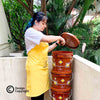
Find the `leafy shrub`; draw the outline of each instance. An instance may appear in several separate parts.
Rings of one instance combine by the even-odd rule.
[[[13,43],[15,47],[16,50],[20,50],[18,49],[23,50],[25,49],[24,36],[24,30],[27,23],[30,18],[30,16],[27,12],[22,6],[23,5],[19,4],[16,0],[5,0],[7,1],[2,0],[4,7],[7,18],[11,33],[12,38],[11,39],[10,37],[8,42]]]

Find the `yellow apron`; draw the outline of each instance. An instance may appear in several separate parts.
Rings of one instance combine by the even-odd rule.
[[[35,47],[28,52],[28,57],[26,63],[27,80],[27,86],[26,84],[27,90],[29,92],[26,92],[26,96],[33,97],[39,96],[40,95],[47,91],[49,88],[49,80],[48,65],[48,43],[44,42],[40,42],[40,44],[35,46]]]

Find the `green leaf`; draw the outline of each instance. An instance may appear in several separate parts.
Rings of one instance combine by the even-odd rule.
[[[86,13],[90,6],[93,2],[95,0],[85,0],[82,12],[80,19],[80,22],[82,22]]]
[[[100,49],[98,49],[97,51],[96,49],[95,56],[96,62],[99,66],[100,64]]]

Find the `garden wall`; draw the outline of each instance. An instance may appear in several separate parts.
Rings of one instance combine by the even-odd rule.
[[[0,100],[30,100],[30,98],[26,97],[25,93],[26,89],[26,68],[25,70],[26,57],[1,57],[0,60]],[[73,86],[72,100],[100,100],[100,66],[97,65],[91,62],[76,55],[74,55],[73,64],[72,68],[73,68],[74,77],[72,88]],[[52,66],[52,57],[50,56],[48,60],[49,62],[49,72],[51,72]],[[45,100],[50,100],[49,94],[48,90],[45,94]]]

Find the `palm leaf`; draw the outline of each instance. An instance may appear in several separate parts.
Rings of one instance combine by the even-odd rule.
[[[85,0],[84,7],[83,5],[83,10],[81,15],[80,22],[82,23],[83,20],[86,13],[90,6],[93,2],[95,0]]]
[[[81,10],[79,15],[74,24],[75,25],[79,20],[79,23],[82,23],[87,11],[88,11],[88,10],[90,6],[93,2],[95,0],[85,0],[84,4]]]

